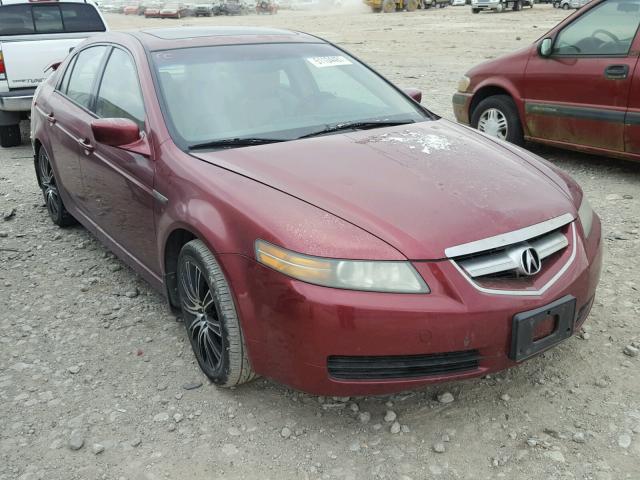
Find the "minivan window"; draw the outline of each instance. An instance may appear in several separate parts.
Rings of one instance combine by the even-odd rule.
[[[625,0],[608,0],[595,7],[577,19],[559,33],[554,49],[554,54],[575,56],[590,55],[627,55],[638,30],[640,22],[640,2]]]
[[[37,5],[25,4],[0,6],[0,36],[35,34],[89,32],[105,31],[106,28],[94,6],[90,4],[72,3],[63,3],[61,4],[41,4]]]

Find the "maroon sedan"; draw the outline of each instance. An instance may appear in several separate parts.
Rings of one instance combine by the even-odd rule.
[[[454,109],[458,121],[469,124],[490,135],[519,144],[527,140],[590,153],[640,161],[640,68],[637,67],[640,49],[640,2],[633,0],[594,0],[561,23],[530,46],[517,52],[482,64],[472,69],[461,81],[453,99]]]
[[[311,393],[345,395],[391,392],[444,380],[469,378],[510,367],[561,342],[580,329],[591,308],[601,268],[601,227],[578,185],[559,170],[528,152],[436,117],[417,103],[418,92],[404,93],[344,51],[311,35],[271,29],[185,28],[99,35],[81,44],[37,92],[32,110],[36,173],[52,220],[61,227],[79,221],[179,308],[196,357],[204,373],[218,385],[233,386],[262,375]]]

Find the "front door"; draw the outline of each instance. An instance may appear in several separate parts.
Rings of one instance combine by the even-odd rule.
[[[154,166],[151,155],[143,155],[92,141],[90,151],[82,157],[81,168],[86,187],[87,205],[92,221],[98,226],[98,234],[104,236],[106,241],[123,254],[132,258],[139,267],[157,278],[161,273],[156,243],[153,194]],[[145,131],[145,109],[134,61],[129,53],[119,48],[113,48],[110,52],[100,83],[96,87],[93,110],[98,118],[127,118],[138,124],[143,135]]]
[[[639,4],[625,0],[607,0],[590,9],[556,33],[551,56],[546,58],[533,52],[525,71],[525,121],[529,137],[577,146],[585,146],[617,152],[624,152],[624,125],[632,77],[638,61],[638,54],[632,48],[640,20],[638,12],[629,12]]]

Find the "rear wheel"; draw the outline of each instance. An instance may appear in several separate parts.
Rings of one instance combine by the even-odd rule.
[[[17,146],[21,144],[21,135],[19,125],[10,125],[6,126],[0,126],[0,146],[7,148]]]
[[[419,1],[417,0],[407,0],[406,3],[406,9],[408,12],[412,12],[418,9]]]
[[[178,261],[178,286],[184,323],[193,351],[201,369],[216,385],[230,387],[250,381],[256,376],[250,365],[240,324],[228,282],[214,256],[200,240],[193,240],[185,245],[181,250]]]
[[[36,171],[38,178],[38,182],[41,188],[46,206],[50,217],[53,223],[61,227],[66,227],[76,223],[75,219],[69,213],[66,209],[62,200],[56,179],[47,154],[43,146],[38,153],[38,158],[36,166]]]
[[[507,95],[495,95],[482,100],[472,113],[471,123],[473,127],[486,134],[512,143],[518,145],[524,144],[524,136],[517,108],[511,97]]]
[[[382,4],[382,12],[387,13],[395,12],[396,8],[395,0],[384,0]]]

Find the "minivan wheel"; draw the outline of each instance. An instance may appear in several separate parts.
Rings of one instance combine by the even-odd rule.
[[[21,135],[19,125],[9,125],[7,126],[0,126],[0,146],[7,148],[10,147],[19,146],[21,143]]]
[[[471,123],[473,127],[486,134],[512,143],[518,145],[524,144],[524,137],[522,127],[516,105],[510,97],[506,95],[495,95],[482,100],[472,113]]]
[[[76,220],[66,209],[62,200],[56,179],[47,154],[43,146],[38,151],[38,159],[36,167],[36,171],[38,178],[38,182],[41,188],[46,206],[50,217],[53,223],[61,227],[66,227],[75,224]]]
[[[198,364],[207,377],[215,384],[224,387],[232,387],[252,380],[256,375],[253,371],[249,361],[241,328],[229,285],[216,259],[201,240],[193,240],[184,245],[179,255],[177,277],[183,319],[190,342]]]

